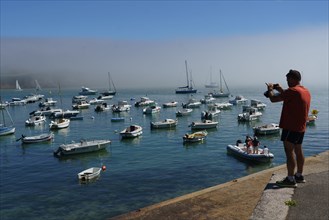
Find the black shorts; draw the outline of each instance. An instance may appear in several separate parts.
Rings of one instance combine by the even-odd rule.
[[[281,141],[288,141],[294,144],[302,144],[304,136],[304,132],[296,132],[283,129],[282,132],[281,137]]]

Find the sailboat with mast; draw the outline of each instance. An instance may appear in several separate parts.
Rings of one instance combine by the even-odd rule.
[[[1,113],[2,122],[1,120],[0,123],[0,136],[8,135],[16,133],[15,132],[15,130],[14,123],[8,110],[6,107],[0,109]],[[7,123],[9,117],[9,121],[7,125]]]
[[[110,72],[108,72],[109,87],[108,91],[102,92],[101,94],[105,96],[109,96],[112,95],[112,96],[116,94],[116,89],[110,74]],[[113,90],[112,88],[113,86]]]
[[[16,91],[22,91],[22,89],[18,82],[18,80],[16,80]]]
[[[36,79],[35,81],[36,87],[36,91],[41,91],[42,90],[40,85]]]
[[[227,97],[231,96],[230,95],[230,92],[225,79],[223,74],[222,73],[221,69],[220,71],[220,88],[219,92],[212,93],[212,96],[216,98]],[[223,87],[223,82],[224,82],[226,90],[226,92],[224,92]]]
[[[218,83],[213,81],[212,78],[212,71],[210,74],[210,83],[209,84],[205,84],[205,88],[218,88],[219,87]]]
[[[197,91],[197,89],[194,89],[192,85],[193,84],[192,77],[192,75],[190,80],[189,81],[188,69],[187,65],[187,61],[185,60],[186,75],[187,79],[187,85],[182,87],[178,87],[175,92],[177,93],[175,94],[181,94],[196,93]]]

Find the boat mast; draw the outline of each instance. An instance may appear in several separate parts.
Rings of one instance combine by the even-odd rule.
[[[189,80],[188,73],[187,61],[185,60],[186,73],[187,81],[187,88],[190,88]]]
[[[220,92],[223,93],[222,84],[222,73],[220,68]]]
[[[116,89],[112,79],[110,75],[110,72],[108,72],[109,82],[109,91],[111,91],[112,90],[111,83],[114,89],[115,92],[116,90]]]
[[[230,92],[225,79],[223,74],[221,73],[221,69],[220,71],[221,77],[223,78],[225,85],[226,88],[228,92],[229,94]]]

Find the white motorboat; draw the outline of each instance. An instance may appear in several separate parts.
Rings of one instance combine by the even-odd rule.
[[[58,118],[60,119],[56,119],[49,124],[50,129],[61,129],[69,127],[70,121],[70,119],[64,118]]]
[[[97,112],[107,111],[111,109],[112,105],[108,105],[107,103],[101,103],[103,104],[98,104],[95,108],[94,110]]]
[[[183,103],[182,106],[184,108],[198,108],[200,107],[202,103],[201,102],[196,100],[197,99],[191,98],[190,98],[187,103]]]
[[[232,104],[228,102],[223,102],[225,103],[214,103],[213,105],[218,109],[223,110],[227,110],[232,109],[233,104]]]
[[[179,117],[183,116],[190,115],[193,110],[193,109],[188,108],[184,108],[180,110],[179,109],[176,113],[176,116]]]
[[[200,100],[200,102],[203,104],[209,104],[214,102],[217,100],[211,95],[213,94],[208,94],[203,97],[205,98]]]
[[[36,115],[34,116],[40,115],[49,116],[57,112],[61,112],[64,110],[60,109],[55,109],[48,107],[44,108],[42,108],[39,110],[34,111],[29,114],[32,115]]]
[[[21,135],[23,136],[19,139],[23,142],[22,143],[26,144],[37,143],[50,141],[52,140],[54,136],[53,133],[43,133],[43,134],[32,136],[27,136]]]
[[[77,116],[80,112],[79,110],[60,110],[62,111],[57,111],[52,113],[49,117],[52,118],[69,118]]]
[[[161,109],[161,107],[159,106],[151,105],[153,106],[149,106],[143,109],[143,114],[152,114],[159,113]]]
[[[257,135],[267,135],[276,134],[280,133],[280,129],[278,124],[272,123],[268,124],[267,124],[259,126],[253,127],[254,133]]]
[[[99,98],[94,98],[89,101],[90,106],[91,105],[95,105],[104,103],[104,100],[100,98],[102,97],[97,97]]]
[[[141,131],[143,130],[141,126],[137,125],[130,125],[130,126],[126,128],[120,132],[120,136],[123,138],[132,138],[140,136],[143,132]]]
[[[135,103],[135,107],[140,107],[154,105],[155,103],[155,101],[150,99],[147,97],[141,97],[140,101],[139,101]]]
[[[25,125],[28,126],[35,126],[44,124],[46,121],[46,117],[42,115],[38,115],[36,116],[32,116],[27,120],[25,121]]]
[[[259,109],[249,106],[243,106],[243,110],[241,114],[238,114],[238,121],[244,122],[245,121],[249,122],[250,121],[258,120],[262,115],[262,113],[257,110]]]
[[[176,126],[178,122],[177,120],[171,119],[165,119],[165,120],[153,122],[150,122],[151,126],[152,129],[157,128],[172,128],[176,127]]]
[[[112,111],[115,112],[123,112],[130,111],[131,105],[129,105],[127,101],[118,101],[118,105],[113,105],[112,107]]]
[[[101,172],[102,169],[99,167],[93,167],[91,168],[90,168],[78,173],[77,176],[78,174],[78,179],[81,181],[87,181],[95,178],[99,176]]]
[[[185,63],[186,75],[187,82],[186,86],[178,87],[175,91],[176,94],[183,94],[196,93],[197,91],[198,90],[193,88],[193,83],[192,76],[190,77],[191,79],[189,80],[189,76],[188,71],[187,62],[185,59]]]
[[[201,114],[201,119],[207,119],[211,120],[215,118],[219,115],[221,111],[218,109],[213,105],[208,105],[208,110],[206,111],[202,111]]]
[[[264,110],[266,108],[266,104],[260,101],[260,100],[253,99],[249,100],[251,101],[251,107],[257,108],[259,110]]]
[[[72,104],[77,103],[81,101],[87,101],[88,96],[83,95],[79,95],[77,96],[73,96],[72,99]]]
[[[266,163],[271,161],[274,157],[275,156],[271,153],[266,151],[268,151],[268,149],[265,151],[264,149],[258,149],[258,153],[251,153],[247,151],[247,147],[242,143],[238,143],[238,145],[228,145],[227,148],[227,152],[232,154],[233,155],[238,157],[244,159],[254,162],[261,163]]]
[[[185,134],[183,137],[183,142],[186,143],[191,143],[202,142],[206,137],[208,133],[205,129],[204,131],[201,131],[195,132],[191,134]]]
[[[165,108],[176,107],[178,103],[177,101],[172,101],[170,102],[164,103],[163,106]]]
[[[93,90],[87,87],[82,86],[84,87],[81,88],[81,92],[80,90],[79,95],[93,95],[97,94],[97,90]]]
[[[239,95],[234,98],[236,99],[230,100],[229,99],[229,103],[233,104],[234,105],[243,104],[247,102],[249,100],[240,95]]]
[[[57,101],[52,98],[48,97],[50,98],[46,98],[44,102],[40,102],[39,105],[39,107],[47,107],[56,105]]]
[[[18,98],[12,98],[12,101],[11,101],[7,104],[11,106],[16,106],[25,105],[27,104],[27,100]]]
[[[190,126],[192,130],[193,129],[209,129],[216,128],[218,124],[218,122],[216,121],[208,120],[204,120],[200,122],[192,122]]]
[[[64,144],[60,145],[58,149],[54,152],[54,156],[59,156],[57,157],[64,156],[92,152],[101,150],[106,148],[111,142],[110,140],[93,140],[89,141],[85,140],[81,140],[80,142],[75,142],[68,144]]]
[[[90,103],[86,101],[79,101],[79,102],[72,105],[72,108],[75,109],[88,109],[90,105]]]

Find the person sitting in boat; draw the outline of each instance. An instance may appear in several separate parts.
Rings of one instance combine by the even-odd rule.
[[[240,143],[241,145],[242,141],[240,139],[236,141],[236,146],[239,146]]]
[[[253,150],[253,154],[258,154],[258,150],[260,143],[257,137],[255,135],[254,138],[252,142]]]

